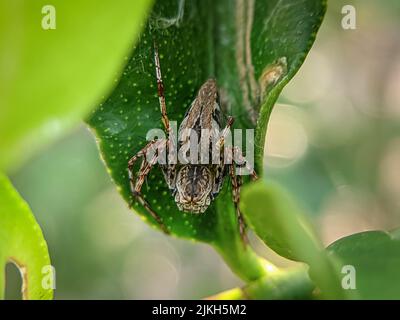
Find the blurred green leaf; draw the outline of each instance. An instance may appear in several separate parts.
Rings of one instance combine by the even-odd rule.
[[[0,173],[0,278],[0,299],[4,298],[4,293],[5,277],[4,273],[6,263],[11,262],[15,264],[20,271],[23,281],[22,295],[24,299],[52,299],[53,295],[53,290],[43,288],[42,282],[46,281],[45,277],[52,277],[49,267],[51,265],[47,245],[40,228],[28,206],[16,191],[6,177]]]
[[[324,249],[320,241],[314,231],[309,220],[300,210],[290,195],[283,189],[276,184],[269,182],[259,181],[250,185],[243,190],[241,194],[241,208],[246,220],[252,228],[257,234],[269,247],[282,256],[292,260],[305,262],[314,260]]]
[[[127,202],[131,201],[127,168],[127,161],[146,144],[146,134],[150,129],[161,127],[153,55],[153,41],[157,42],[166,94],[167,108],[170,120],[176,120],[179,124],[201,85],[210,77],[215,77],[221,91],[222,107],[226,114],[234,116],[236,128],[256,128],[254,121],[257,117],[257,160],[261,164],[267,121],[273,105],[283,87],[298,70],[312,44],[325,12],[325,1],[308,0],[297,3],[288,0],[272,1],[210,1],[184,1],[157,1],[149,21],[117,86],[113,92],[88,119],[89,125],[95,130],[103,157],[117,186]],[[157,166],[152,170],[141,192],[163,221],[173,235],[210,243],[221,253],[234,271],[246,280],[252,280],[264,275],[265,264],[248,247],[245,251],[238,233],[238,227],[232,201],[230,182],[226,180],[222,192],[203,215],[193,215],[179,211],[170,194],[160,170]],[[140,205],[135,205],[133,209],[154,226],[159,226]]]
[[[152,1],[148,0],[96,1],[71,1],[55,0],[50,3],[56,9],[56,30],[46,30],[42,29],[42,20],[46,15],[41,9],[50,2],[42,0],[16,1],[0,0],[0,7],[0,167],[14,167],[28,157],[36,148],[53,139],[61,132],[81,120],[84,115],[99,102],[105,92],[110,89],[124,62],[124,58],[129,52],[133,43],[137,36]]]
[[[291,260],[301,261],[306,263],[311,267],[313,279],[322,291],[325,297],[335,298],[339,298],[343,295],[340,284],[340,276],[337,275],[337,261],[327,256],[323,246],[315,232],[311,223],[299,208],[290,195],[283,189],[277,185],[271,182],[258,181],[246,187],[241,194],[241,208],[246,220],[260,238],[272,249],[279,254]]]
[[[314,289],[314,286],[309,277],[306,268],[295,268],[293,269],[279,271],[260,279],[254,281],[241,288],[234,288],[209,297],[206,299],[215,300],[236,300],[259,299],[271,300],[308,299],[312,298],[312,293]]]
[[[341,260],[341,269],[345,266],[354,266],[356,290],[349,289],[348,291],[354,291],[360,299],[400,299],[400,241],[396,235],[398,231],[392,234],[387,233],[383,231],[367,231],[342,238],[329,245],[327,250],[330,255],[337,257]],[[343,273],[339,274],[343,278],[350,274],[350,270],[343,269]]]

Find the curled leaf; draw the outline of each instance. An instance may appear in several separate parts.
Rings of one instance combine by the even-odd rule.
[[[9,262],[14,263],[20,271],[23,283],[22,292],[23,299],[52,299],[53,295],[53,269],[51,265],[47,245],[41,230],[32,213],[29,207],[13,187],[9,181],[4,175],[0,173],[0,298],[4,297],[5,273],[5,264]]]

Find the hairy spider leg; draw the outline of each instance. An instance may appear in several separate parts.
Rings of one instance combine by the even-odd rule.
[[[244,165],[246,168],[250,173],[251,179],[254,181],[258,179],[257,173],[256,173],[254,168],[250,166],[245,158],[242,153],[242,150],[238,147],[236,146],[232,148],[232,152],[229,153],[229,155],[233,155],[233,158],[230,163],[234,163],[235,161],[239,163],[240,165]]]
[[[239,226],[239,229],[240,235],[242,239],[245,244],[248,244],[248,238],[246,234],[246,224],[245,222],[242,214],[239,207],[240,199],[240,188],[242,184],[242,177],[235,174],[235,164],[233,163],[229,165],[229,172],[231,177],[232,191],[234,205]]]
[[[164,84],[163,83],[158,48],[156,41],[154,39],[154,59],[156,71],[157,87],[157,91],[159,99],[160,108],[162,120],[166,131],[168,143],[166,148],[167,156],[167,165],[161,166],[167,181],[167,183],[170,189],[174,189],[174,179],[176,175],[175,173],[176,165],[170,163],[176,161],[176,155],[177,157],[175,138],[176,132],[172,131],[167,113],[165,94]]]
[[[217,149],[221,150],[225,142],[226,138],[230,132],[230,130],[234,122],[234,118],[230,116],[228,118],[226,126],[222,132],[219,139],[216,144]]]
[[[229,170],[231,178],[232,186],[233,200],[239,224],[239,230],[242,237],[245,243],[248,243],[248,239],[246,235],[245,230],[246,224],[243,216],[240,210],[239,204],[240,202],[240,188],[242,184],[242,176],[236,174],[235,170],[238,165],[236,161],[240,163],[240,165],[245,165],[247,169],[250,173],[252,180],[257,180],[258,178],[254,168],[250,167],[248,163],[244,157],[243,157],[241,149],[236,146],[231,148],[231,152],[227,153],[233,159],[229,159]]]
[[[164,139],[162,140],[152,140],[142,149],[134,156],[129,160],[128,165],[128,169],[130,184],[131,191],[132,195],[147,211],[155,220],[159,225],[162,230],[167,234],[169,234],[169,231],[163,222],[160,216],[153,210],[149,204],[144,198],[141,193],[141,189],[145,180],[151,169],[157,162],[158,156],[159,148],[165,148],[168,141]],[[137,179],[136,180],[134,176],[133,167],[138,158],[143,158],[139,171]],[[146,154],[152,146],[154,149],[154,154],[148,162],[147,160]]]
[[[167,113],[164,86],[162,78],[160,61],[159,58],[158,47],[156,42],[154,39],[154,59],[156,71],[157,86],[157,90],[159,99],[160,108],[162,119],[162,121],[167,132],[168,138],[170,133],[171,129]]]
[[[243,156],[240,148],[236,146],[230,148],[229,152],[227,154],[228,156],[227,163],[229,163],[229,172],[231,179],[232,189],[232,193],[234,205],[239,227],[239,231],[242,239],[245,244],[249,243],[246,233],[246,224],[243,216],[240,210],[239,203],[240,205],[240,190],[242,183],[242,176],[236,174],[235,170],[237,166],[236,160],[240,165],[244,165],[250,173],[252,180],[257,180],[258,178],[254,168],[251,167]],[[234,121],[231,116],[228,120],[227,126],[224,129],[219,141],[220,152],[224,152],[222,149],[228,132]]]
[[[128,161],[128,174],[130,175],[130,179],[134,179],[133,173],[133,169],[134,165],[139,158],[142,157],[146,158],[147,151],[155,144],[158,142],[155,138],[154,140],[152,140],[136,154]],[[132,174],[132,178],[131,176]]]
[[[244,244],[248,244],[248,239],[246,233],[246,225],[242,214],[239,207],[240,199],[240,187],[242,183],[242,177],[236,175],[235,170],[236,166],[233,160],[238,158],[233,158],[233,154],[236,147],[229,149],[228,156],[228,164],[229,172],[231,179],[233,200],[237,219],[239,227],[239,232]],[[227,137],[234,122],[234,118],[229,116],[226,126],[222,132],[218,141],[216,145],[220,153],[224,152],[224,144]],[[223,171],[218,169],[222,169],[225,165],[224,156],[221,157],[222,161],[217,169],[217,173]]]

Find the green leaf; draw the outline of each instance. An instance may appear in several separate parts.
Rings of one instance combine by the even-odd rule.
[[[216,78],[221,93],[222,107],[226,114],[235,116],[235,127],[244,129],[257,127],[255,146],[258,160],[262,159],[264,140],[268,118],[274,103],[283,87],[297,71],[311,46],[325,11],[325,1],[308,0],[297,3],[289,0],[271,1],[234,1],[228,0],[216,1],[206,0],[188,1],[164,0],[156,2],[149,21],[117,86],[112,93],[88,119],[88,123],[95,130],[103,157],[112,177],[126,201],[131,201],[127,171],[127,160],[147,144],[146,133],[152,128],[161,128],[160,115],[153,57],[153,40],[158,44],[169,118],[179,124],[201,85],[209,78]],[[265,265],[248,247],[245,251],[238,233],[238,225],[232,201],[230,181],[226,180],[222,191],[204,214],[196,215],[180,212],[175,204],[160,170],[157,166],[152,170],[142,191],[145,197],[173,235],[212,244],[224,257],[236,273],[246,280],[253,280],[265,274]],[[158,223],[139,205],[135,205],[133,209],[156,228]],[[258,117],[257,125],[253,120]]]
[[[300,210],[298,206],[287,192],[276,184],[271,182],[257,181],[244,189],[241,194],[241,208],[246,220],[252,228],[257,234],[269,247],[282,256],[292,260],[305,262],[315,260],[315,254],[319,255],[324,249],[310,222],[307,218]]]
[[[354,267],[355,275],[355,282],[356,290],[348,289],[348,291],[354,291],[360,299],[400,299],[400,240],[396,237],[396,233],[390,234],[383,231],[367,231],[342,238],[331,244],[327,249],[330,255],[337,257],[341,260],[341,271],[344,266],[350,266]],[[351,284],[350,278],[345,279],[346,276],[350,277],[352,270],[344,268],[340,275],[345,283]]]
[[[152,0],[124,0],[116,2],[111,0],[95,1],[74,1],[54,0],[49,3],[55,8],[56,30],[43,30],[42,19],[46,19],[47,11],[43,14],[41,9],[50,2],[42,0],[14,0],[0,2],[0,168],[13,167],[19,164],[35,150],[78,122],[98,103],[104,93],[110,89],[124,62],[124,58],[129,52],[150,7]]]
[[[49,276],[49,266],[51,266],[47,245],[40,228],[27,204],[20,196],[5,176],[0,173],[0,278],[0,299],[4,298],[5,272],[5,267],[6,263],[11,262],[15,264],[20,271],[23,282],[22,294],[24,299],[52,299],[54,290],[43,288],[42,283],[50,283],[44,278]]]
[[[339,298],[343,297],[343,293],[341,289],[340,282],[341,277],[337,273],[337,266],[338,262],[333,258],[327,256],[321,242],[315,232],[312,224],[302,212],[289,194],[279,186],[271,182],[259,181],[248,186],[242,191],[241,197],[241,208],[246,220],[260,238],[272,249],[279,254],[289,259],[307,263],[311,268],[313,278],[317,285],[323,292],[324,297],[335,298]]]
[[[301,299],[311,299],[314,286],[309,277],[306,268],[294,268],[292,269],[279,271],[263,278],[261,278],[248,284],[242,288],[236,288],[225,291],[207,298],[211,300],[243,300],[252,299],[278,300]]]

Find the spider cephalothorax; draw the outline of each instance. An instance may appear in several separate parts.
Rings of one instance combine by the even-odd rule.
[[[202,148],[199,156],[193,162],[180,160],[173,162],[169,157],[166,163],[159,164],[179,210],[197,214],[204,213],[219,192],[225,177],[229,174],[232,182],[233,201],[235,206],[240,228],[241,235],[245,238],[244,222],[239,209],[239,194],[241,182],[241,176],[235,174],[236,161],[247,167],[247,163],[238,147],[230,147],[226,150],[224,144],[233,123],[233,118],[229,117],[223,130],[221,124],[222,119],[218,96],[217,85],[215,79],[208,79],[200,88],[197,95],[186,113],[178,131],[178,146],[171,137],[173,134],[167,114],[161,71],[156,43],[154,55],[156,70],[158,93],[162,119],[166,132],[166,138],[151,141],[133,157],[128,161],[128,169],[132,194],[146,209],[159,224],[164,231],[168,232],[160,217],[150,206],[141,194],[141,189],[145,179],[151,169],[158,161],[161,154],[169,154],[173,148],[184,148],[188,142],[193,142],[191,133],[195,133],[195,142],[200,144],[206,142],[206,148]],[[139,157],[143,158],[137,178],[133,175],[133,166]],[[256,179],[256,174],[253,169],[248,167],[252,177]],[[198,162],[199,158],[209,160]],[[228,154],[228,159],[224,156]],[[183,157],[187,160],[187,156]]]

